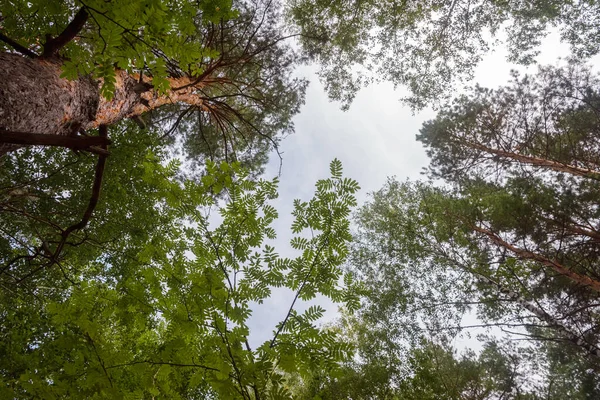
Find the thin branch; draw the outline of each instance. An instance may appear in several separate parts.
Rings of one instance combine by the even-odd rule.
[[[76,230],[81,230],[87,225],[98,202],[101,189],[103,175],[107,156],[106,145],[104,145],[105,154],[100,154],[95,171],[95,176],[92,188],[92,192],[87,207],[81,220],[77,223],[70,226],[61,233],[61,240],[56,247],[53,253],[50,257],[49,263],[41,266],[18,280],[15,284],[19,284],[44,268],[47,268],[58,262],[58,259],[65,245],[70,234]],[[99,137],[103,138],[106,144],[108,142],[107,137],[107,129],[106,125],[101,125],[99,128]]]
[[[135,361],[128,363],[116,364],[111,366],[107,366],[106,369],[110,369],[140,364],[159,365],[166,365],[176,367],[187,367],[200,368],[213,371],[220,372],[220,370],[218,369],[198,364],[189,364],[179,363],[165,362],[146,360],[142,361]]]
[[[311,266],[309,270],[305,276],[301,285],[296,293],[294,298],[283,321],[276,332],[271,341],[268,348],[274,348],[276,340],[278,336],[283,330],[292,313],[296,302],[305,286],[308,282],[309,278],[317,264],[317,261],[321,253],[328,242],[328,240],[324,240],[316,253]]]
[[[18,52],[30,58],[36,58],[39,56],[31,50],[13,40],[2,33],[0,31],[0,40],[11,46],[13,48]]]
[[[103,371],[109,382],[111,387],[114,387],[113,384],[112,380],[105,366],[104,362],[100,356],[100,355],[93,340],[90,335],[86,333],[85,336],[87,339],[91,344],[95,354],[103,370]]]
[[[194,109],[197,107],[193,105],[191,106],[190,106],[180,114],[175,122],[168,131],[163,134],[159,139],[160,140],[165,139],[165,138],[170,136],[178,127],[185,116]]]

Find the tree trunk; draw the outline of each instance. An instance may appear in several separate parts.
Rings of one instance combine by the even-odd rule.
[[[468,147],[505,158],[509,158],[522,163],[551,169],[559,172],[563,172],[579,176],[595,179],[600,179],[600,172],[596,170],[581,167],[547,159],[517,153],[493,148],[478,143],[466,141],[464,142]]]
[[[152,90],[140,90],[138,77],[121,70],[116,71],[115,93],[110,101],[100,95],[100,82],[86,76],[70,81],[61,77],[61,65],[59,61],[26,58],[12,53],[0,53],[0,131],[55,135],[75,135],[79,129],[92,129],[102,125],[111,125],[125,118],[137,115],[170,102],[183,102],[202,107],[201,99],[193,92],[200,85],[188,78],[170,79],[172,88],[182,88],[164,95],[158,95]],[[0,143],[0,156],[15,149],[19,145]],[[145,83],[150,83],[150,79],[145,79]]]
[[[600,282],[589,277],[575,272],[572,270],[556,261],[539,254],[515,246],[509,243],[493,232],[487,229],[471,224],[470,227],[475,231],[487,236],[491,241],[500,246],[509,250],[518,256],[520,259],[536,261],[550,268],[560,275],[564,276],[576,283],[589,288],[597,292],[600,292]]]

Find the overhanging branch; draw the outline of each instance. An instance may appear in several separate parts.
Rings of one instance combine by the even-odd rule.
[[[89,200],[88,206],[80,222],[69,227],[64,231],[62,235],[65,241],[71,232],[82,229],[87,225],[98,202],[101,188],[105,165],[108,152],[105,154],[100,154],[96,167],[94,180],[92,189],[92,193]],[[100,134],[99,138],[103,138],[107,142],[107,128],[105,124],[99,127]]]
[[[74,18],[60,34],[55,38],[49,38],[44,45],[44,49],[42,57],[47,58],[56,55],[58,51],[75,38],[75,37],[83,28],[89,16],[89,15],[83,6],[77,13]]]
[[[98,161],[96,165],[94,181],[92,187],[92,192],[86,209],[80,221],[63,230],[61,234],[61,240],[57,245],[53,253],[48,256],[49,262],[41,266],[18,280],[16,283],[19,284],[30,277],[34,275],[42,269],[50,267],[55,264],[59,264],[59,257],[69,237],[74,231],[83,229],[87,226],[99,199],[106,160],[109,154],[106,148],[108,142],[107,135],[107,126],[102,124],[99,128],[99,137],[104,139],[103,153],[99,154]]]
[[[107,137],[97,136],[69,136],[63,135],[43,134],[24,132],[16,132],[0,129],[0,143],[6,143],[22,145],[33,145],[50,146],[65,147],[74,150],[87,151],[95,154],[104,155],[109,155],[105,148],[110,142]]]
[[[13,48],[18,52],[30,58],[36,58],[39,56],[38,55],[29,49],[10,38],[5,35],[1,32],[0,33],[0,40],[4,42]]]

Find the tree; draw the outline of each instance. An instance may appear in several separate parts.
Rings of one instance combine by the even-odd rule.
[[[277,26],[279,7],[276,2],[249,1],[236,3],[215,1],[174,3],[157,1],[119,2],[88,1],[72,3],[24,2],[10,2],[3,11],[1,44],[6,52],[0,55],[2,68],[0,110],[3,116],[0,131],[4,143],[57,145],[77,149],[92,150],[108,142],[106,138],[89,138],[85,132],[103,125],[113,125],[126,118],[133,118],[167,105],[178,114],[166,122],[157,122],[163,129],[169,124],[167,136],[180,126],[189,126],[185,142],[214,141],[210,136],[218,136],[228,160],[254,143],[276,144],[277,136],[292,130],[291,119],[303,101],[305,81],[291,77],[295,56]],[[4,146],[4,153],[16,146]]]
[[[402,399],[437,399],[441,398],[467,400],[479,400],[509,397],[516,399],[527,399],[532,397],[517,386],[517,374],[515,361],[506,356],[494,343],[488,344],[478,357],[472,352],[468,352],[458,357],[453,350],[441,345],[429,342],[425,342],[421,348],[414,349],[410,357],[410,368],[414,371],[414,375],[401,384],[399,392]]]
[[[216,126],[231,150],[262,134],[273,140],[273,131],[262,127],[262,122],[278,133],[290,129],[290,119],[302,101],[304,83],[289,78],[292,65],[307,57],[321,63],[321,73],[332,98],[349,101],[361,84],[375,79],[388,80],[408,87],[413,94],[411,102],[416,107],[423,107],[431,100],[443,98],[457,80],[470,77],[474,67],[493,42],[487,40],[487,33],[494,34],[507,25],[512,58],[530,62],[541,37],[550,23],[564,27],[563,38],[571,43],[578,56],[589,56],[598,52],[593,35],[598,5],[587,1],[566,4],[544,2],[466,2],[462,1],[386,3],[298,1],[286,5],[287,22],[282,20],[277,2],[248,1],[232,3],[227,1],[184,2],[176,5],[159,1],[113,2],[92,1],[74,3],[12,2],[3,9],[3,33],[2,78],[3,141],[24,144],[49,144],[88,149],[106,140],[81,138],[75,141],[59,137],[41,137],[24,133],[65,135],[132,117],[171,103],[187,104],[172,124],[188,121],[205,127],[208,120]],[[282,41],[290,37],[301,38],[302,58]],[[295,32],[287,36],[282,33],[287,29]],[[368,78],[367,70],[375,71],[375,75]]]
[[[600,342],[598,327],[598,206],[598,171],[595,163],[598,119],[598,78],[583,66],[572,63],[563,68],[542,68],[537,76],[516,77],[511,85],[497,90],[478,89],[456,100],[453,108],[441,112],[436,119],[425,124],[419,136],[431,156],[430,177],[444,180],[438,184],[389,181],[358,214],[359,230],[350,268],[368,282],[371,290],[364,314],[371,324],[381,324],[397,338],[414,338],[419,331],[443,337],[468,329],[493,326],[513,340],[524,340],[532,344],[522,347],[531,353],[532,364],[541,363],[542,385],[532,382],[538,393],[547,393],[549,397],[593,398],[597,395]],[[463,317],[468,312],[475,313],[480,321],[474,326],[464,326]]]
[[[482,328],[495,328],[496,342],[499,334],[521,345],[513,349],[503,341],[498,343],[498,350],[514,362],[514,389],[523,396],[529,392],[544,398],[564,398],[564,392],[575,398],[593,398],[598,386],[597,340],[594,333],[596,317],[593,292],[587,298],[585,289],[553,276],[539,266],[499,250],[464,221],[466,217],[503,204],[507,201],[483,197],[482,191],[469,194],[448,189],[435,188],[423,183],[400,183],[391,179],[359,212],[357,221],[360,228],[349,267],[367,285],[368,293],[365,304],[359,312],[366,328],[378,333],[365,338],[369,347],[378,337],[381,349],[375,353],[374,360],[388,359],[383,354],[401,355],[402,363],[406,363],[406,354],[418,346],[422,338],[439,343],[449,342],[459,334]],[[476,315],[479,321],[466,323],[464,317]],[[545,279],[535,280],[545,272]]]
[[[365,400],[370,399],[495,399],[499,398],[534,399],[534,395],[523,384],[520,368],[521,357],[492,341],[488,342],[478,356],[468,349],[460,354],[444,341],[438,342],[430,337],[422,336],[417,345],[411,347],[401,354],[396,349],[389,354],[382,343],[399,343],[403,339],[395,337],[393,332],[373,324],[374,320],[359,316],[344,316],[335,327],[341,330],[350,342],[356,346],[357,353],[354,359],[343,364],[342,372],[337,376],[328,375],[317,370],[310,379],[302,381],[295,390],[299,399],[310,399],[319,398],[324,400],[349,399]]]
[[[456,0],[430,1],[354,1],[296,0],[290,3],[288,19],[302,31],[301,43],[308,56],[319,64],[321,77],[332,98],[348,103],[363,84],[373,81],[389,81],[409,89],[408,103],[415,108],[422,108],[449,97],[455,85],[471,78],[475,67],[489,50],[494,48],[505,33],[510,61],[526,64],[533,62],[542,38],[548,33],[548,27],[559,26],[563,40],[570,44],[578,59],[597,54],[599,50],[595,29],[600,11],[596,2],[584,0],[571,2],[553,1],[478,1]]]
[[[186,176],[202,177],[206,158],[215,162],[239,160],[254,175],[260,173],[271,149],[276,148],[280,137],[293,131],[292,118],[302,104],[306,81],[291,77],[295,56],[275,23],[280,12],[277,3],[256,1],[232,3],[210,2],[205,3],[121,2],[86,1],[73,3],[37,2],[12,2],[2,10],[0,45],[7,52],[1,53],[0,102],[0,151],[7,174],[18,174],[14,167],[25,162],[56,162],[56,169],[75,167],[64,163],[79,163],[81,159],[53,151],[46,157],[33,151],[9,159],[8,153],[25,145],[58,146],[99,155],[94,174],[85,176],[89,182],[78,179],[77,196],[70,196],[69,210],[81,215],[77,221],[72,216],[53,221],[52,238],[58,232],[60,241],[48,242],[48,229],[36,232],[25,240],[30,251],[24,255],[25,246],[16,245],[18,258],[38,259],[45,253],[59,259],[71,234],[87,226],[99,202],[106,171],[119,170],[122,179],[128,180],[127,173],[110,161],[108,145],[122,144],[123,130],[128,130],[126,142],[134,140],[153,146],[160,142],[171,145],[171,156],[187,162]],[[10,216],[20,213],[19,221],[26,225],[28,219],[53,220],[48,213],[64,212],[63,205],[46,203],[43,212],[32,212],[31,207],[4,210]],[[39,188],[17,177],[7,177],[7,190],[69,192],[73,186]],[[144,126],[143,115],[148,129],[141,129],[129,122],[131,117]],[[85,187],[92,187],[91,193],[79,191]],[[138,152],[131,159],[141,162]],[[60,185],[58,179],[45,180]],[[129,168],[140,168],[128,161]]]
[[[436,119],[425,124],[417,138],[427,146],[431,162],[429,170],[433,176],[455,181],[465,177],[481,176],[490,181],[494,176],[519,175],[524,165],[532,171],[549,171],[597,180],[599,162],[597,149],[598,127],[598,111],[600,83],[598,77],[584,64],[572,60],[564,68],[540,67],[537,75],[520,77],[515,71],[509,86],[493,90],[477,87],[454,101],[453,106],[441,111]]]
[[[443,114],[423,128],[420,137],[430,148],[434,173],[460,185],[460,198],[471,211],[461,210],[455,216],[487,252],[487,262],[498,262],[498,271],[503,269],[515,279],[508,286],[536,299],[539,318],[563,331],[564,335],[593,354],[599,355],[595,306],[600,288],[597,266],[597,217],[595,197],[598,189],[596,155],[598,79],[585,68],[572,64],[564,69],[542,69],[537,77],[518,80],[511,87],[496,91],[478,91],[474,98],[458,100],[452,112]]]
[[[208,173],[201,182],[172,180],[177,168],[150,161],[157,156],[148,154],[139,172],[142,179],[131,184],[145,193],[146,200],[154,199],[145,215],[138,211],[114,238],[106,230],[98,241],[75,246],[57,263],[27,276],[26,264],[3,269],[3,289],[0,303],[2,355],[0,374],[2,397],[19,398],[41,397],[98,398],[144,397],[193,398],[289,398],[284,373],[307,375],[314,369],[333,370],[352,350],[334,331],[316,327],[315,322],[325,311],[317,305],[298,312],[299,303],[321,294],[352,309],[358,307],[357,286],[348,275],[341,285],[343,263],[350,238],[348,217],[358,185],[348,178],[343,178],[339,161],[331,162],[331,178],[318,181],[315,196],[310,202],[295,201],[292,247],[301,253],[294,259],[281,258],[265,241],[274,238],[276,232],[269,226],[278,214],[268,202],[276,196],[276,181],[251,181],[237,165],[208,163]],[[250,348],[247,319],[259,310],[250,304],[261,304],[274,287],[290,289],[290,309],[273,331],[272,339],[254,349]],[[214,229],[209,220],[210,208],[217,208],[223,221]],[[119,202],[105,201],[105,213],[121,213]],[[104,217],[90,227],[102,232],[102,224],[115,221]],[[107,185],[107,196],[119,196],[119,189]]]

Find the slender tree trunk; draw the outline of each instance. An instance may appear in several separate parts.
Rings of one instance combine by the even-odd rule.
[[[600,179],[600,171],[559,162],[551,160],[517,153],[493,148],[478,143],[466,141],[465,144],[472,148],[502,157],[511,159],[526,164],[548,168],[559,172],[563,172],[579,176],[582,176],[594,179]]]
[[[188,78],[178,78],[170,79],[172,88],[182,88],[163,95],[158,95],[151,89],[140,88],[139,78],[120,70],[116,71],[115,93],[110,101],[100,95],[100,83],[87,75],[71,81],[60,77],[61,73],[61,62],[39,58],[32,59],[11,53],[0,53],[0,130],[5,132],[54,135],[75,135],[80,128],[84,130],[96,128],[101,125],[111,125],[125,118],[137,115],[170,102],[182,102],[202,107],[202,101],[194,91],[201,85]],[[0,144],[0,156],[19,147],[14,144]],[[143,83],[150,84],[149,78]]]
[[[600,292],[600,282],[593,279],[587,276],[578,274],[567,267],[561,264],[556,261],[539,254],[523,249],[517,247],[509,243],[490,230],[471,224],[471,228],[475,231],[487,236],[491,241],[500,246],[509,250],[522,259],[531,260],[536,261],[552,269],[557,273],[570,279],[574,282],[583,286],[588,287],[597,292]]]

